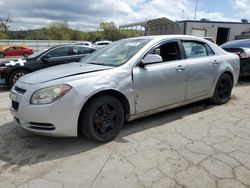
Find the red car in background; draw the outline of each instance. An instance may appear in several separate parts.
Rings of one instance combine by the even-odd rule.
[[[27,57],[32,54],[33,54],[33,50],[30,48],[25,47],[21,46],[14,46],[10,47],[0,51],[0,58],[2,58],[6,56],[22,56]]]

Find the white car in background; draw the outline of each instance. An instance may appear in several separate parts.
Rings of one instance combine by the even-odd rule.
[[[90,47],[94,47],[92,43],[88,41],[83,41],[79,42],[75,42],[74,44],[86,46]]]
[[[95,48],[97,48],[98,49],[103,47],[113,42],[110,41],[98,41],[93,44]]]

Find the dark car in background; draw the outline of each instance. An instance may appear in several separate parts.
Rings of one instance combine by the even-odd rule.
[[[225,43],[222,45],[221,46],[223,49],[229,52],[237,54],[240,58],[240,76],[250,76],[250,39],[244,39],[240,40],[236,40]]]
[[[33,50],[30,48],[22,46],[12,46],[10,47],[0,51],[0,58],[4,58],[6,56],[22,56],[27,57],[32,54],[33,54]]]
[[[40,51],[34,54],[27,58],[21,59],[15,59],[2,62],[0,62],[0,84],[7,84],[11,86],[21,77],[28,73],[36,71],[41,69],[46,68],[57,65],[73,62],[77,62],[87,55],[95,51],[96,49],[90,47],[78,45],[68,44],[62,44],[64,45],[59,45],[51,47],[51,48]],[[49,71],[48,74],[50,74]]]

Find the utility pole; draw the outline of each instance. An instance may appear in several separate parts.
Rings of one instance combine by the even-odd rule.
[[[195,22],[196,20],[197,7],[198,0],[196,0],[195,7],[195,11],[194,18]]]

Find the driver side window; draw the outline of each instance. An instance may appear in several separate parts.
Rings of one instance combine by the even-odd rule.
[[[54,49],[47,53],[46,56],[51,57],[56,57],[69,56],[69,51],[68,47],[60,47],[55,49]]]
[[[171,61],[178,60],[180,59],[180,55],[179,51],[178,44],[177,42],[167,42],[169,43],[165,43],[157,47],[149,53],[152,54],[160,55],[162,58],[164,63],[165,62]]]

